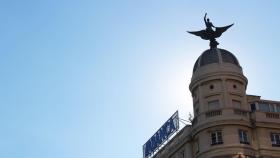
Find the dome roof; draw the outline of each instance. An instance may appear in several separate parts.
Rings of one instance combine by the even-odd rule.
[[[216,48],[214,49],[209,49],[203,52],[200,56],[196,61],[193,69],[193,73],[194,73],[200,68],[210,64],[218,63],[222,64],[223,63],[227,63],[235,65],[241,68],[237,59],[232,53],[228,51],[223,49]]]

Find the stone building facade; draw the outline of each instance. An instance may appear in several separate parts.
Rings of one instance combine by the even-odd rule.
[[[264,100],[259,96],[245,94],[248,81],[244,75],[242,69],[236,57],[230,52],[226,50],[217,48],[212,48],[203,52],[194,64],[192,79],[189,88],[192,94],[193,100],[194,117],[192,125],[187,125],[179,132],[163,147],[152,157],[155,158],[280,158],[280,102],[276,101]]]

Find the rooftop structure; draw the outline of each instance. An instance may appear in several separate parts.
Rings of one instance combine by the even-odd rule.
[[[196,61],[193,68],[193,73],[189,89],[192,93],[194,118],[191,125],[186,126],[152,157],[156,158],[280,158],[280,101],[264,100],[259,96],[253,95],[248,95],[246,92],[248,81],[243,72],[241,65],[232,53],[224,49],[212,47],[200,55]]]

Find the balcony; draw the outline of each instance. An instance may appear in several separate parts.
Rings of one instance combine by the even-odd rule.
[[[238,109],[234,109],[234,114],[243,116],[247,117],[248,113],[249,112],[244,110]]]
[[[205,113],[205,115],[208,119],[208,117],[212,117],[222,115],[222,110],[213,110],[215,111],[210,111]]]
[[[266,118],[268,118],[279,119],[279,114],[277,113],[266,113]]]
[[[280,124],[280,113],[272,112],[266,112],[256,111],[252,113],[251,116],[256,122],[272,123],[276,123]]]
[[[232,121],[233,121],[237,120],[238,122],[242,121],[242,123],[246,123],[246,121],[249,125],[250,121],[250,115],[249,111],[241,109],[227,108],[220,108],[222,109],[217,109],[203,112],[197,115],[194,119],[192,123],[193,126],[199,126],[197,125],[212,123],[216,121],[220,121],[223,122],[227,120]]]

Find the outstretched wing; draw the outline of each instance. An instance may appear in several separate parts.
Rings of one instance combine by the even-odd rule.
[[[221,36],[223,32],[224,32],[234,24],[232,24],[227,26],[221,27],[216,27],[215,34],[214,33],[214,38],[217,38]]]
[[[215,31],[211,30],[207,30],[206,28],[206,30],[196,31],[188,31],[188,33],[198,36],[205,40],[209,40],[217,38],[221,36],[223,32],[224,32],[234,24],[232,24],[227,26],[221,27],[214,27],[216,28]]]
[[[209,40],[209,37],[207,32],[205,31],[207,30],[203,30],[199,31],[186,31],[189,33],[200,37],[205,40]]]

